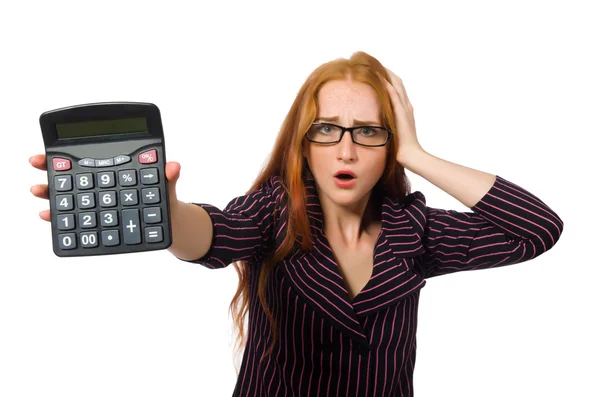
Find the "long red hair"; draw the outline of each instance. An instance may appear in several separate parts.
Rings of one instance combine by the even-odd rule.
[[[255,190],[273,176],[280,176],[288,195],[288,215],[286,236],[277,251],[264,259],[259,275],[258,290],[259,299],[271,323],[273,339],[266,355],[271,353],[276,341],[276,324],[266,303],[265,293],[266,281],[270,273],[278,262],[289,254],[298,235],[302,236],[301,248],[307,252],[312,244],[309,220],[306,212],[305,189],[303,177],[309,170],[305,159],[302,154],[305,140],[305,134],[316,118],[318,106],[317,95],[322,85],[332,80],[347,79],[368,84],[375,90],[381,109],[382,122],[392,133],[392,138],[388,141],[386,165],[383,175],[373,190],[374,197],[381,197],[383,191],[393,197],[404,198],[410,191],[410,183],[402,166],[396,160],[396,155],[399,145],[393,106],[386,88],[377,73],[391,82],[382,64],[373,57],[364,52],[360,51],[352,54],[349,59],[339,58],[321,65],[312,72],[300,89],[280,130],[268,162],[246,194]],[[239,285],[230,305],[230,309],[238,335],[237,340],[238,353],[247,341],[247,336],[244,331],[244,322],[249,306],[250,282],[245,260],[232,263],[238,274]]]

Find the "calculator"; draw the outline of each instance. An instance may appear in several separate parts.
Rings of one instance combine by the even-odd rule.
[[[43,112],[39,120],[46,152],[53,250],[58,257],[87,256],[138,252],[164,249],[170,247],[172,238],[168,192],[165,174],[165,144],[160,112],[157,106],[151,103],[135,102],[103,102],[77,105]]]

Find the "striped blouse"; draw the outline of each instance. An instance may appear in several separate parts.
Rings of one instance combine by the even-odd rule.
[[[323,232],[323,217],[313,176],[306,179],[307,206],[313,242],[309,253],[296,248],[274,268],[267,285],[267,302],[277,322],[277,342],[271,355],[260,361],[261,356],[271,343],[271,327],[259,301],[257,290],[259,270],[265,253],[284,240],[287,214],[286,193],[280,177],[273,177],[254,192],[233,199],[223,211],[209,204],[200,204],[209,214],[213,223],[213,240],[210,250],[204,257],[191,261],[212,269],[223,268],[240,259],[248,262],[251,291],[248,322],[248,339],[233,396],[312,396],[413,396],[413,372],[415,367],[417,314],[420,291],[428,278],[460,271],[492,268],[525,262],[539,256],[557,243],[564,224],[557,214],[532,193],[498,176],[490,189],[468,213],[427,207],[424,195],[417,190],[401,200],[384,197],[381,208],[382,228],[375,245],[372,275],[364,288],[351,300],[328,241]]]

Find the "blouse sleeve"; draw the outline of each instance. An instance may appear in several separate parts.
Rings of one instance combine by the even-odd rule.
[[[537,197],[523,188],[496,175],[496,180],[488,192],[471,208],[473,212],[462,212],[433,208],[425,206],[425,223],[423,239],[425,249],[422,273],[427,278],[460,271],[483,269],[504,266],[528,261],[551,249],[557,242],[563,230],[563,222],[556,213]]]
[[[183,260],[188,262],[197,263],[212,269],[223,268],[236,261],[244,260],[257,259],[263,255],[263,251],[273,237],[274,215],[275,204],[283,191],[283,185],[279,176],[274,176],[264,183],[256,190],[246,195],[236,197],[228,203],[223,211],[208,203],[193,203],[205,209],[211,218],[213,226],[213,239],[209,250],[203,257],[192,260]]]

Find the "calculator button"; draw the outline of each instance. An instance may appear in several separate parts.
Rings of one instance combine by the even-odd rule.
[[[144,164],[149,164],[157,162],[157,154],[156,149],[152,149],[139,154],[138,159],[139,163]]]
[[[134,189],[128,189],[126,190],[121,190],[120,193],[120,202],[124,205],[137,205],[138,203],[138,191]]]
[[[119,238],[119,231],[115,229],[116,230],[103,230],[102,233],[102,244],[105,246],[114,246],[119,244],[120,243]]]
[[[158,169],[156,168],[146,168],[140,170],[140,179],[142,184],[147,185],[154,184],[158,183]]]
[[[146,227],[145,230],[145,238],[148,243],[153,243],[162,242],[163,240],[162,231],[162,227],[160,226],[154,226],[152,227]]]
[[[92,189],[94,186],[94,182],[92,173],[84,173],[82,174],[77,174],[76,177],[76,185],[77,189],[83,190],[88,189]]]
[[[133,186],[137,184],[136,170],[131,169],[133,170],[123,170],[119,171],[119,185],[122,186]]]
[[[99,205],[102,207],[112,207],[116,206],[117,202],[116,201],[116,192],[114,191],[100,191],[99,193],[98,191],[99,201]]]
[[[95,197],[93,193],[78,193],[77,196],[78,208],[83,209],[95,208]]]
[[[72,249],[76,248],[77,244],[76,243],[76,237],[75,233],[68,233],[64,234],[59,234],[58,237],[58,242],[59,248],[65,250]]]
[[[69,194],[65,194],[67,195],[57,195],[56,198],[56,206],[59,210],[64,211],[73,209],[73,195]]]
[[[117,212],[116,210],[107,210],[109,211],[104,211],[100,212],[100,221],[102,226],[114,226],[118,225],[118,221]]]
[[[122,219],[124,242],[126,244],[137,244],[141,242],[141,235],[140,226],[139,211],[136,209],[126,209],[122,211]]]
[[[113,160],[114,161],[114,165],[119,165],[131,161],[131,159],[129,156],[125,155],[117,155],[119,156],[115,156]]]
[[[94,159],[89,158],[85,158],[78,161],[78,164],[85,167],[93,167],[95,166],[95,162]]]
[[[96,227],[96,213],[94,212],[81,212],[78,216],[78,221],[81,228],[91,228]]]
[[[74,214],[61,214],[57,215],[57,226],[59,230],[70,230],[75,228],[75,219]]]
[[[72,176],[68,174],[64,175],[58,175],[54,176],[54,186],[56,191],[70,191],[72,188]]]
[[[159,203],[160,201],[159,189],[155,187],[156,188],[146,188],[142,189],[142,200],[144,204],[152,204]]]
[[[143,209],[143,214],[144,222],[149,224],[162,222],[161,221],[161,211],[160,207],[147,207]]]
[[[110,159],[95,159],[95,167],[102,167],[113,166],[114,164],[113,158],[108,158]]]
[[[52,161],[53,169],[57,171],[63,171],[70,170],[71,168],[71,164],[70,160],[62,158],[53,158]]]
[[[88,232],[83,232],[80,234],[80,238],[81,246],[84,248],[91,248],[96,247],[98,246],[97,233],[98,232],[92,231]]]
[[[97,175],[97,182],[98,186],[102,188],[106,188],[115,186],[115,175],[114,171],[108,171],[104,172],[99,172]]]

